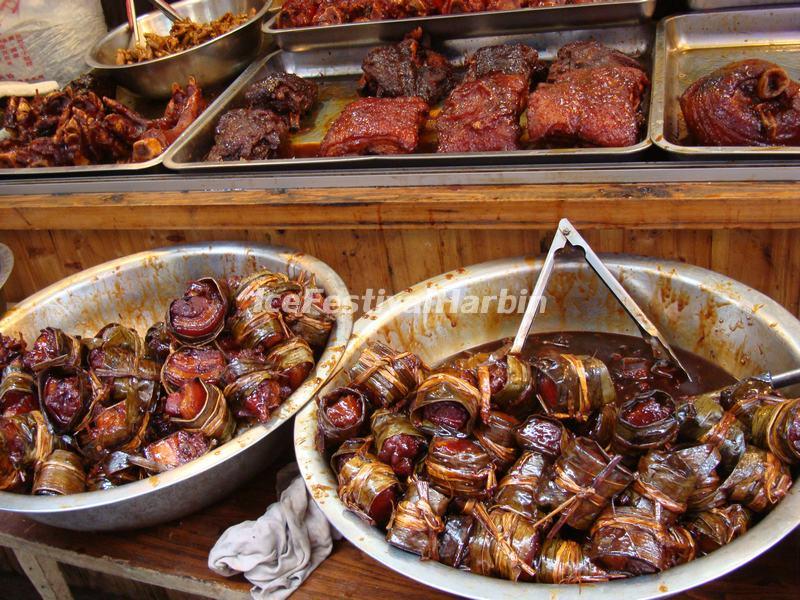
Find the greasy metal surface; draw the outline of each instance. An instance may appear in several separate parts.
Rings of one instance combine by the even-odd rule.
[[[650,128],[650,137],[653,142],[667,151],[686,157],[731,156],[758,156],[774,158],[779,157],[800,156],[800,147],[718,147],[694,146],[686,143],[687,132],[678,99],[693,82],[730,63],[749,58],[758,58],[774,62],[785,68],[795,81],[800,79],[800,6],[791,7],[689,14],[664,19],[659,23],[656,41]]]
[[[736,377],[787,370],[800,364],[800,322],[770,298],[727,277],[687,264],[618,255],[603,255],[604,262],[674,345],[694,352],[720,365]],[[312,401],[295,420],[295,445],[300,469],[313,496],[329,520],[353,544],[388,567],[427,585],[466,597],[490,600],[526,596],[572,600],[595,598],[629,600],[662,597],[703,584],[742,565],[775,544],[800,522],[800,485],[795,485],[786,497],[767,517],[742,537],[710,555],[656,575],[585,586],[517,583],[462,572],[388,546],[382,534],[347,511],[336,495],[337,484],[327,461],[315,450],[316,406]],[[433,364],[460,351],[515,334],[521,315],[496,315],[497,298],[486,315],[418,310],[428,302],[435,306],[438,298],[496,295],[504,288],[512,295],[531,289],[541,267],[541,259],[523,257],[481,264],[438,276],[394,296],[356,323],[351,341],[340,364],[343,370],[353,364],[367,341],[382,340],[400,349],[416,352],[427,362]],[[637,335],[635,326],[587,265],[581,262],[560,263],[547,289],[547,311],[537,319],[535,331],[582,330],[606,331]],[[343,383],[344,374],[342,370],[321,393]],[[797,387],[786,392],[798,393]]]
[[[262,33],[261,28],[263,18],[269,10],[270,0],[184,0],[173,5],[180,14],[197,22],[208,22],[221,16],[230,11],[236,14],[256,9],[257,13],[254,18],[224,34],[197,46],[165,57],[130,65],[117,65],[115,61],[116,49],[129,46],[130,33],[127,23],[116,28],[95,44],[86,56],[87,64],[98,71],[112,75],[118,83],[138,94],[155,98],[169,98],[174,81],[184,85],[189,76],[195,76],[200,87],[209,87],[230,80],[256,58],[260,49]],[[171,21],[160,12],[154,11],[136,19],[143,34],[150,32],[166,35],[171,27]]]
[[[653,16],[657,0],[606,0],[599,3],[529,8],[515,10],[436,16],[313,27],[285,29],[276,28],[277,14],[266,23],[265,31],[273,36],[277,45],[286,50],[303,51],[319,48],[344,47],[355,45],[370,45],[383,42],[400,40],[408,32],[416,27],[423,27],[425,32],[435,37],[468,37],[485,36],[527,30],[593,26],[606,23],[616,23],[647,20]]]
[[[6,308],[6,304],[7,302],[4,287],[13,269],[14,263],[14,257],[10,248],[4,244],[0,243],[0,316],[1,318]]]
[[[344,281],[329,267],[314,257],[286,249],[235,242],[216,242],[212,244],[193,244],[135,254],[97,266],[60,281],[16,305],[0,321],[0,331],[7,334],[21,333],[31,342],[40,329],[49,325],[80,335],[92,335],[108,322],[119,322],[135,328],[143,335],[151,323],[162,320],[170,299],[181,294],[189,280],[208,275],[223,276],[248,273],[262,267],[294,274],[305,271],[314,275],[318,284],[330,295],[349,297]],[[198,459],[171,471],[110,490],[48,498],[0,492],[0,510],[21,513],[47,524],[78,530],[117,530],[152,525],[188,514],[225,496],[241,483],[263,468],[275,450],[276,436],[270,435],[288,420],[311,398],[318,386],[334,371],[352,329],[352,314],[341,310],[325,351],[308,379],[285,402],[268,423],[256,426]]]
[[[771,5],[800,4],[797,0],[688,0],[688,7],[692,10],[698,10],[702,11],[709,10],[715,10],[729,8],[736,8],[755,7]]]
[[[324,88],[321,96],[326,96],[325,85],[333,96],[330,100],[321,99],[318,108],[311,117],[310,131],[293,136],[292,144],[317,143],[322,140],[331,122],[348,102],[357,98],[356,81],[360,77],[363,58],[375,46],[354,46],[350,47],[302,52],[278,51],[253,64],[229,87],[213,110],[207,110],[193,127],[192,134],[170,148],[165,157],[165,166],[175,170],[264,168],[273,169],[290,169],[302,167],[335,168],[350,166],[390,168],[422,164],[433,166],[466,164],[475,165],[511,162],[604,160],[632,157],[648,148],[652,144],[645,133],[638,144],[622,148],[575,148],[522,150],[511,152],[450,153],[446,154],[426,153],[385,156],[356,156],[329,158],[298,158],[208,163],[203,160],[213,144],[214,129],[221,116],[230,109],[243,106],[245,89],[272,71],[286,71],[314,80]],[[483,46],[504,43],[523,43],[534,47],[544,60],[553,60],[559,48],[572,41],[595,39],[641,59],[650,69],[655,29],[649,25],[624,26],[499,36],[453,40],[433,40],[433,47],[459,65],[469,53]],[[643,111],[648,112],[650,98],[646,98]]]

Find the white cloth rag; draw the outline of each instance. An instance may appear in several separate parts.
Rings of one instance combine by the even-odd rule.
[[[255,521],[247,521],[231,527],[225,531],[210,551],[208,563],[210,569],[226,577],[242,572],[246,579],[253,584],[251,595],[256,600],[283,600],[292,594],[308,576],[332,551],[332,540],[342,537],[330,525],[321,511],[310,497],[296,464],[292,463],[277,473],[277,488],[280,495],[279,501],[270,505],[264,515]]]

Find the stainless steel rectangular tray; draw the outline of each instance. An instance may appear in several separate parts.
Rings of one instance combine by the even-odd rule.
[[[346,47],[354,45],[370,45],[388,41],[397,41],[414,28],[421,26],[429,34],[435,37],[474,37],[535,30],[544,30],[562,27],[587,27],[607,24],[650,20],[655,10],[657,0],[606,0],[600,3],[531,8],[514,10],[434,16],[300,28],[280,29],[276,27],[278,14],[266,23],[265,31],[273,36],[278,46],[285,50],[300,51],[323,47]]]
[[[175,143],[166,153],[164,163],[167,168],[179,170],[212,169],[297,169],[304,168],[331,169],[343,167],[384,167],[513,164],[529,164],[535,162],[559,162],[617,160],[633,157],[652,145],[646,134],[637,145],[621,148],[578,148],[522,150],[510,152],[461,153],[439,154],[430,152],[407,155],[338,157],[334,158],[302,157],[254,161],[208,162],[203,161],[213,143],[215,127],[222,114],[231,109],[243,106],[245,89],[271,71],[287,71],[321,83],[320,107],[310,118],[314,124],[308,133],[293,136],[293,145],[316,144],[320,142],[330,122],[346,104],[356,98],[356,82],[361,73],[361,62],[371,47],[351,47],[303,52],[278,51],[251,65],[223,95],[217,105],[204,113],[195,124],[190,136]],[[649,68],[652,64],[653,26],[645,24],[625,26],[451,40],[433,46],[456,63],[476,49],[491,44],[519,42],[534,46],[544,60],[552,59],[560,47],[572,41],[594,39],[641,58]],[[647,96],[643,110],[648,113],[649,101]]]
[[[688,0],[688,6],[691,10],[704,11],[732,8],[743,8],[772,5],[800,4],[797,0]]]
[[[795,80],[800,79],[800,6],[710,13],[696,13],[664,19],[657,28],[650,128],[650,139],[663,149],[686,158],[735,156],[766,157],[800,155],[800,147],[717,147],[688,145],[687,133],[678,98],[696,80],[729,63],[749,58],[758,58],[775,62],[785,68]]]
[[[166,151],[157,157],[148,161],[136,163],[122,163],[75,166],[17,168],[0,168],[0,179],[14,177],[36,177],[48,175],[78,175],[98,173],[107,174],[140,172],[154,169],[163,162]],[[117,89],[116,99],[148,118],[156,118],[161,116],[168,100],[153,101],[132,94],[120,85]],[[203,90],[207,98],[216,98],[206,110],[212,110],[221,98],[224,86],[207,91]],[[188,137],[197,120],[174,141],[175,145]]]

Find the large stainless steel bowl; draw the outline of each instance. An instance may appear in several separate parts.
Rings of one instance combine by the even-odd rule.
[[[328,464],[314,447],[316,404],[311,402],[295,419],[295,443],[300,469],[313,496],[331,523],[355,546],[392,569],[425,584],[458,595],[489,600],[502,598],[535,597],[579,600],[585,597],[632,600],[667,596],[701,584],[733,570],[771,547],[800,523],[800,485],[795,485],[786,498],[761,522],[741,538],[710,555],[656,575],[592,585],[555,585],[516,583],[462,572],[390,547],[382,534],[347,511],[336,495],[337,484]],[[800,365],[800,322],[770,298],[722,275],[684,264],[621,256],[609,256],[606,264],[672,343],[695,352],[740,377],[770,369],[778,371]],[[424,310],[425,303],[456,295],[497,296],[504,287],[510,295],[531,289],[542,262],[531,258],[516,258],[478,265],[430,279],[395,296],[356,322],[353,336],[339,367],[350,368],[367,342],[381,339],[396,348],[416,352],[428,363],[434,363],[460,351],[515,334],[521,315],[498,315],[495,300],[488,315],[447,313],[436,314]],[[635,328],[593,273],[582,262],[559,263],[548,286],[546,312],[536,317],[535,331],[583,330],[637,334]],[[321,393],[343,383],[343,371],[330,382]]]
[[[13,269],[14,261],[13,253],[9,247],[4,244],[0,243],[0,315],[1,317],[6,308],[7,299],[5,291],[5,285]]]
[[[229,81],[257,57],[262,43],[262,21],[269,9],[272,0],[183,0],[172,5],[180,15],[196,22],[209,22],[230,11],[236,14],[255,9],[257,13],[254,18],[225,34],[194,47],[172,55],[131,65],[115,65],[116,49],[128,47],[131,35],[128,25],[124,24],[111,31],[90,50],[86,57],[87,64],[98,71],[111,75],[121,85],[140,95],[153,98],[165,98],[170,96],[173,83],[185,84],[189,76],[194,76],[201,87],[209,87]],[[142,33],[149,32],[165,35],[170,31],[171,21],[160,12],[152,12],[138,18]]]
[[[329,295],[348,298],[348,290],[339,276],[324,263],[312,257],[286,249],[231,242],[195,244],[144,252],[108,262],[65,279],[28,298],[11,309],[0,321],[0,331],[8,335],[19,331],[31,342],[40,329],[49,325],[82,335],[92,335],[106,323],[120,322],[144,334],[150,325],[161,320],[171,299],[181,294],[187,281],[208,275],[221,276],[250,273],[261,267],[292,274],[304,271],[314,275],[317,283]],[[142,527],[180,517],[218,500],[268,464],[272,454],[280,451],[276,429],[285,423],[308,401],[337,365],[352,329],[352,314],[340,310],[328,343],[315,369],[266,424],[256,426],[198,459],[173,470],[110,490],[91,492],[62,497],[40,497],[0,492],[0,510],[21,513],[47,524],[78,530],[109,530]]]

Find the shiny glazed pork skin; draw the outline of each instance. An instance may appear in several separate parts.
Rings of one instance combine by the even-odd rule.
[[[419,142],[419,132],[428,110],[428,106],[422,99],[415,97],[402,97],[398,98],[364,98],[347,105],[344,110],[332,124],[320,146],[320,156],[407,154],[414,152]]]

